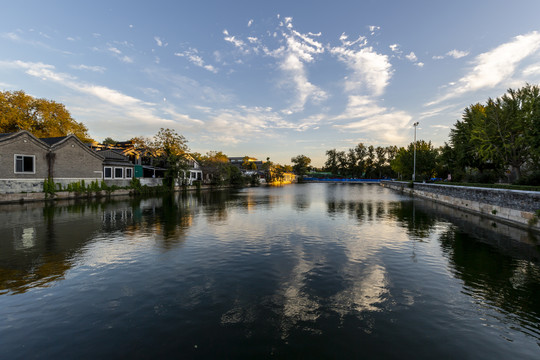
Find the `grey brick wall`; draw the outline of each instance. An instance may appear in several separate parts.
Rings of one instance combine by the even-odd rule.
[[[94,155],[93,150],[84,148],[75,138],[70,138],[58,146],[53,146],[54,160],[53,178],[67,179],[71,178],[76,179],[102,179],[102,167],[103,159],[95,154]]]
[[[48,175],[48,166],[46,157],[48,150],[46,146],[37,141],[26,133],[21,133],[20,135],[4,141],[0,142],[0,179],[45,179]],[[35,174],[22,174],[14,172],[14,154],[27,155],[35,155]]]

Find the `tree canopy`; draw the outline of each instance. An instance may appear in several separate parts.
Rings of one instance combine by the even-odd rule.
[[[309,170],[311,162],[310,158],[304,155],[299,155],[290,159],[293,164],[292,168],[295,173],[296,174],[300,176],[306,175],[306,174]]]
[[[88,134],[88,130],[85,125],[74,120],[63,104],[51,100],[43,99],[37,99],[27,94],[23,91],[5,91],[0,93],[0,133],[10,133],[22,130],[27,130],[38,138],[66,136],[72,134],[76,136],[84,142],[89,142],[93,141]]]

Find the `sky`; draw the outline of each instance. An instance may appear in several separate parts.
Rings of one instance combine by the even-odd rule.
[[[322,167],[329,149],[346,150],[360,143],[377,146],[405,146],[414,140],[414,123],[419,122],[416,137],[439,146],[448,140],[449,131],[469,105],[502,95],[509,89],[540,82],[540,0],[413,1],[368,0],[334,1],[204,1],[66,1],[3,1],[0,25],[0,91],[22,90],[33,96],[63,103],[76,121],[84,123],[95,140],[102,141],[107,137],[122,141],[138,136],[152,137],[161,128],[173,129],[186,138],[190,149],[196,152],[221,151],[230,156],[250,156],[289,165],[292,157],[302,154],[311,158],[313,165]]]

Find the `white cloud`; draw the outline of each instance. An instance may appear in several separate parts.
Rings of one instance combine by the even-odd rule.
[[[100,105],[95,108],[102,108],[106,104],[110,105],[109,111],[116,114],[120,113],[124,118],[128,118],[135,123],[156,125],[163,124],[170,125],[179,119],[188,120],[192,123],[197,123],[197,120],[191,119],[187,115],[177,114],[172,118],[164,118],[157,115],[157,110],[155,104],[149,103],[107,87],[81,82],[74,77],[67,74],[56,72],[54,66],[49,64],[18,61],[0,61],[0,67],[19,69],[23,70],[29,75],[40,78],[45,81],[52,81],[86,96],[85,104],[87,104],[92,101],[87,95],[91,95],[96,99],[100,101]]]
[[[412,62],[416,62],[418,59],[414,52],[410,52],[409,54],[405,56],[408,60]]]
[[[381,29],[380,26],[375,26],[371,25],[370,27],[369,25],[369,30],[371,35],[374,35],[376,31],[380,30]]]
[[[422,119],[440,115],[443,112],[451,108],[455,107],[455,105],[447,105],[445,106],[444,106],[432,109],[428,111],[422,112],[419,117],[419,119]]]
[[[523,70],[523,76],[528,77],[536,75],[540,75],[540,65],[536,64],[529,66]]]
[[[361,89],[369,89],[373,95],[377,96],[381,95],[388,84],[392,74],[392,70],[387,55],[379,54],[371,47],[363,47],[359,50],[347,48],[345,45],[341,47],[335,47],[330,50],[332,54],[336,55],[340,61],[346,64],[352,73],[347,79],[345,87],[347,91],[358,91]]]
[[[510,41],[501,45],[490,51],[480,54],[473,61],[473,67],[467,74],[457,81],[456,86],[451,86],[450,91],[433,101],[426,104],[426,106],[431,106],[446,100],[460,96],[466,93],[485,88],[491,88],[501,84],[503,81],[512,81],[511,78],[520,62],[535,53],[540,49],[540,34],[536,31],[523,35],[517,36]]]
[[[167,43],[165,43],[160,37],[156,36],[155,35],[154,39],[156,43],[159,47],[165,47],[169,44]]]
[[[173,55],[180,57],[184,57],[188,59],[191,63],[197,66],[205,69],[216,74],[218,71],[214,66],[205,64],[205,63],[201,56],[199,56],[198,51],[198,50],[194,48],[192,48],[180,53],[176,53]]]
[[[457,59],[467,56],[470,53],[467,51],[461,51],[456,49],[452,49],[454,50],[449,51],[444,55],[437,55],[432,57],[432,59],[436,60],[440,60],[445,58],[447,56]]]
[[[462,51],[454,49],[450,51],[445,55],[453,57],[454,59],[458,59],[466,56],[470,53],[466,51]]]
[[[4,33],[0,34],[1,37],[12,41],[18,41],[16,42],[22,41],[22,38],[17,34],[13,32],[8,32],[10,33]]]
[[[123,54],[122,53],[118,48],[114,47],[113,48],[112,46],[108,48],[109,51],[117,55]]]
[[[422,62],[418,62],[414,64],[419,67],[423,67],[425,64]]]
[[[390,47],[389,48],[392,50],[390,51],[401,54],[402,52],[401,50],[400,52],[399,46],[400,48],[399,44],[392,44],[388,46]]]
[[[369,134],[372,138],[381,140],[389,144],[397,144],[407,142],[406,133],[404,130],[408,128],[412,120],[412,116],[403,111],[395,111],[393,112],[384,112],[371,115],[358,121],[354,121],[350,123],[341,125],[342,124],[333,126],[343,131],[363,133]]]
[[[237,39],[235,36],[231,36],[227,30],[225,30],[227,29],[223,30],[223,34],[225,35],[224,40],[231,43],[232,44],[237,48],[243,52],[245,53],[249,52],[249,51],[245,49],[246,44],[241,40]]]
[[[250,19],[248,22],[247,26],[250,27],[251,27],[254,21],[252,20],[254,19]]]
[[[367,41],[366,37],[362,36],[359,36],[356,40],[352,41],[349,41],[348,39],[348,35],[347,35],[344,33],[343,32],[339,39],[344,47],[351,47],[354,45],[359,44],[359,46],[363,46],[367,45]]]
[[[102,73],[105,72],[106,68],[101,66],[92,66],[81,64],[79,65],[71,65],[70,67],[74,69],[81,70],[86,70],[94,72]]]

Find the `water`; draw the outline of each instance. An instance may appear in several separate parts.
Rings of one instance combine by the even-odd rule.
[[[310,184],[281,187],[180,194],[171,197],[49,204],[0,205],[0,357],[9,359],[50,358],[377,358],[539,359],[540,353],[540,254],[536,235],[426,201],[411,198],[376,185]]]

